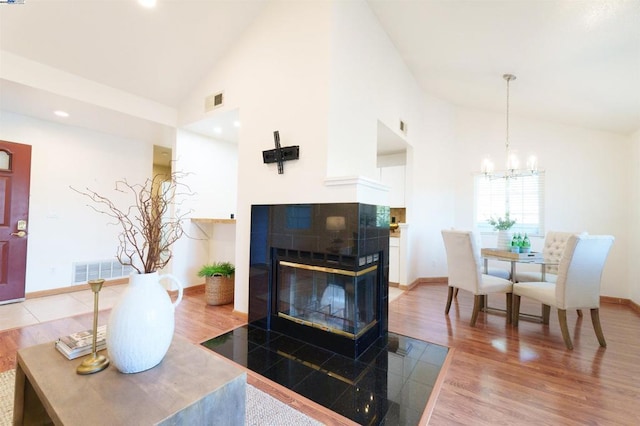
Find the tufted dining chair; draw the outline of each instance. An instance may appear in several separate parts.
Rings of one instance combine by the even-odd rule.
[[[544,259],[548,259],[554,262],[559,262],[565,248],[567,241],[571,235],[575,233],[566,232],[548,231],[545,237],[544,245],[542,253]],[[514,281],[519,282],[525,282],[542,281],[542,275],[541,271],[523,271],[515,273]],[[545,271],[545,280],[551,282],[556,282],[558,267],[557,265],[544,265]]]
[[[557,308],[561,332],[567,349],[573,349],[573,345],[569,334],[566,315],[567,309],[590,309],[593,326],[600,346],[607,347],[602,330],[599,317],[600,291],[601,277],[605,262],[614,240],[612,236],[601,236],[581,234],[570,236],[566,244],[565,250],[558,266],[557,282],[519,282],[513,284],[513,326],[518,326],[520,303],[521,297],[526,297],[540,302],[545,306],[552,306]]]
[[[478,242],[474,233],[470,231],[442,230],[442,234],[446,251],[448,270],[448,297],[445,312],[448,316],[455,289],[461,289],[471,292],[474,296],[474,304],[470,322],[471,327],[475,325],[479,311],[484,301],[484,296],[494,293],[506,293],[507,311],[507,323],[511,323],[511,312],[512,300],[511,296],[512,284],[510,280],[481,273],[483,268]]]

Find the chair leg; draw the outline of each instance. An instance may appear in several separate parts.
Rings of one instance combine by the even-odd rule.
[[[506,320],[507,324],[511,324],[512,323],[513,307],[512,300],[513,302],[512,293],[506,293]]]
[[[454,287],[449,286],[448,289],[448,295],[447,302],[445,310],[445,314],[448,315],[452,301],[454,293]]]
[[[512,294],[512,322],[513,326],[517,327],[519,322],[520,302],[521,297],[520,295]]]
[[[561,330],[564,341],[567,349],[573,350],[573,345],[570,336],[568,328],[566,313],[566,310],[562,309],[558,309],[558,317]]]
[[[549,324],[550,316],[550,306],[548,305],[544,305],[543,303],[542,308],[542,323],[547,325]]]
[[[475,326],[478,314],[479,313],[482,302],[483,295],[475,295],[474,298],[474,303],[472,315],[470,323],[471,326]]]
[[[458,293],[459,289],[457,288],[456,287],[453,295],[454,298],[457,298]]]
[[[599,309],[597,308],[593,308],[592,310],[591,308],[591,313],[592,323],[597,337],[599,342],[600,346],[605,347],[606,347],[606,343],[601,326],[599,316]]]
[[[578,309],[576,310],[578,317],[583,317],[583,314],[581,309]]]

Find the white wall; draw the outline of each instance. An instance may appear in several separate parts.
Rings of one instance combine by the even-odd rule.
[[[407,167],[406,205],[407,219],[409,226],[409,245],[410,255],[408,280],[409,284],[421,277],[442,277],[447,275],[446,258],[442,241],[441,230],[456,226],[455,217],[455,209],[457,205],[454,186],[456,171],[454,165],[456,161],[454,139],[455,121],[454,108],[449,104],[428,96],[425,96],[427,107],[422,118],[408,128],[411,133],[417,124],[423,128],[425,137],[408,150]]]
[[[181,213],[192,211],[187,215],[191,218],[227,219],[235,212],[237,201],[238,159],[237,158],[238,146],[232,143],[216,140],[184,130],[178,130],[174,152],[174,170],[187,173],[181,181],[188,186],[193,195],[186,198],[177,208]],[[171,271],[186,287],[203,283],[203,279],[196,275],[202,265],[215,261],[229,261],[235,264],[235,224],[216,225],[199,222],[185,221],[185,228],[188,238],[182,238],[175,246],[171,267]]]
[[[629,298],[628,250],[629,246],[629,225],[632,221],[629,198],[631,192],[629,161],[631,150],[630,138],[622,135],[525,119],[510,115],[510,145],[524,159],[529,152],[537,153],[540,167],[546,170],[546,187],[545,220],[546,230],[586,232],[593,234],[612,234],[616,239],[603,274],[602,295]],[[456,161],[450,165],[457,171],[454,182],[456,203],[454,226],[461,228],[471,228],[473,224],[473,182],[472,171],[479,171],[482,158],[488,153],[496,160],[496,167],[500,167],[504,153],[504,114],[461,108],[456,109]]]
[[[87,206],[89,200],[70,190],[70,186],[79,189],[89,188],[103,195],[118,198],[113,189],[116,180],[126,178],[133,182],[143,182],[151,175],[153,146],[139,141],[119,138],[110,135],[0,111],[0,139],[31,145],[32,153],[26,287],[26,293],[63,287],[72,285],[72,263],[77,262],[114,259],[118,242],[118,226],[107,226],[109,218],[94,211]]]

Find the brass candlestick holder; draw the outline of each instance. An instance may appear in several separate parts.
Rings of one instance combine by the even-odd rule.
[[[77,368],[77,374],[86,375],[95,373],[103,370],[109,366],[109,359],[103,355],[98,355],[96,350],[97,342],[98,305],[99,293],[105,280],[103,279],[97,279],[95,280],[90,280],[89,284],[94,295],[94,310],[93,325],[92,348],[92,353],[82,361],[82,362]]]

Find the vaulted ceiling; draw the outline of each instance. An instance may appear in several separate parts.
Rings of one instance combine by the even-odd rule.
[[[511,86],[511,113],[545,120],[629,135],[640,128],[640,0],[548,0],[544,1],[438,0],[368,0],[367,2],[425,92],[458,105],[497,111],[504,111],[505,91],[504,72],[518,76]],[[0,49],[72,74],[176,108],[195,83],[212,70],[243,32],[261,13],[269,0],[220,1],[216,0],[159,0],[156,9],[143,9],[133,0],[27,0],[24,5],[0,4]],[[25,88],[7,81],[0,81],[0,109],[50,118],[51,96],[31,93]],[[43,102],[41,111],[33,104]]]

